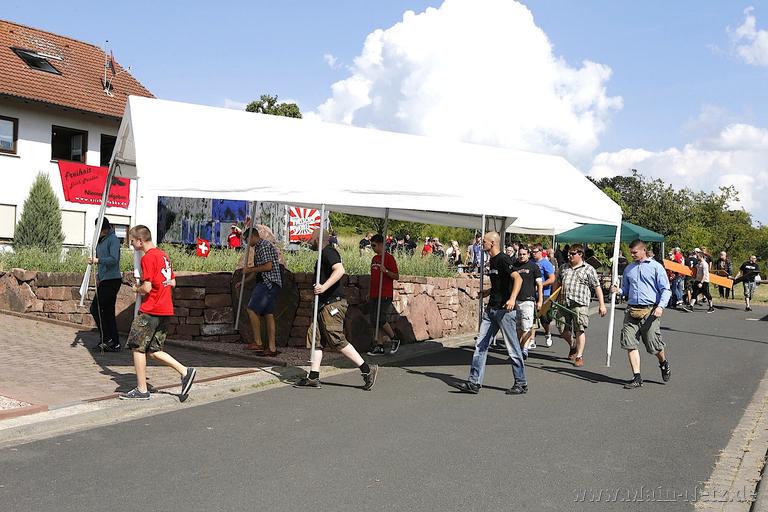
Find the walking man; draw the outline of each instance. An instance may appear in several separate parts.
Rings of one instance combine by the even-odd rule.
[[[733,264],[730,258],[728,258],[726,251],[722,251],[719,253],[719,257],[713,264],[713,269],[718,275],[732,279],[733,275]],[[729,299],[731,295],[731,289],[723,286],[718,286],[719,296],[722,298]]]
[[[745,302],[745,311],[752,311],[750,302],[755,290],[756,284],[756,279],[759,275],[760,269],[758,264],[756,255],[750,255],[749,260],[741,264],[737,278],[741,278],[743,282],[743,286]]]
[[[393,255],[386,251],[382,235],[376,233],[371,240],[372,246],[375,254],[371,262],[371,274],[369,296],[367,306],[370,322],[375,327],[377,320],[379,326],[389,338],[391,343],[389,353],[394,354],[399,350],[400,340],[396,338],[394,331],[388,322],[387,317],[394,312],[393,301],[393,295],[394,281],[400,278],[397,263]],[[378,337],[374,340],[375,345],[368,353],[368,355],[382,355],[386,353],[382,336],[379,330]],[[377,314],[379,299],[379,289],[380,279],[382,284],[381,291],[381,307]],[[384,257],[384,264],[380,263]]]
[[[163,350],[169,318],[173,316],[172,290],[176,284],[175,277],[168,255],[153,244],[150,230],[145,225],[138,225],[129,230],[129,240],[134,249],[141,252],[141,285],[133,285],[133,291],[144,296],[139,313],[133,321],[126,345],[133,351],[133,359],[137,380],[137,386],[129,392],[120,394],[119,398],[125,400],[147,400],[151,397],[147,387],[146,376],[147,356],[177,371],[181,377],[181,390],[179,397],[181,402],[186,400],[196,375],[196,369],[184,366],[169,354]]]
[[[713,313],[715,310],[713,306],[713,301],[711,296],[709,287],[710,283],[709,272],[710,265],[706,258],[706,254],[701,251],[696,253],[698,260],[696,267],[696,275],[693,287],[692,298],[689,307],[684,309],[688,312],[692,312],[698,298],[700,294],[703,294],[708,303],[707,313]]]
[[[314,284],[314,294],[320,297],[317,320],[317,333],[320,344],[311,355],[310,372],[293,385],[298,388],[321,388],[319,373],[323,355],[323,349],[334,349],[339,351],[359,368],[364,382],[363,389],[368,391],[374,386],[378,370],[378,365],[369,366],[362,358],[353,345],[349,344],[344,335],[344,321],[348,305],[343,293],[340,281],[345,272],[339,252],[328,244],[327,233],[321,243],[318,229],[313,232],[309,245],[314,250],[320,250],[321,265],[320,276],[320,284]],[[308,342],[311,342],[314,326],[310,325],[307,334]]]
[[[246,282],[256,279],[256,283],[252,291],[247,310],[253,334],[254,342],[246,346],[246,349],[267,357],[276,357],[279,353],[276,349],[276,327],[274,314],[282,285],[278,253],[273,244],[261,237],[257,228],[253,227],[246,230],[243,235],[248,244],[254,251],[254,264],[243,268]],[[268,349],[264,351],[261,329],[261,320],[262,316],[266,320]],[[240,287],[240,283],[236,283],[236,287]]]
[[[633,389],[641,387],[643,383],[640,371],[639,341],[641,339],[648,353],[657,357],[663,381],[668,382],[671,374],[669,364],[666,358],[660,327],[660,321],[664,308],[671,296],[670,284],[663,266],[648,256],[646,243],[640,240],[633,240],[629,246],[633,261],[628,265],[623,274],[621,288],[612,285],[611,292],[622,294],[628,299],[621,334],[621,347],[627,351],[630,367],[634,377],[623,386],[627,389]]]
[[[497,332],[501,330],[506,348],[510,357],[514,381],[512,386],[506,393],[512,395],[526,394],[528,390],[522,353],[517,334],[515,305],[522,285],[522,279],[518,273],[514,271],[511,258],[501,251],[499,234],[495,232],[488,232],[483,239],[482,246],[489,254],[491,288],[484,290],[483,296],[490,296],[489,301],[483,312],[473,357],[468,381],[461,384],[458,389],[463,393],[478,394],[482,386],[489,345],[495,339]]]
[[[601,288],[595,268],[585,263],[583,259],[584,252],[583,245],[575,244],[569,247],[567,255],[569,263],[560,268],[560,282],[558,287],[562,287],[566,307],[575,313],[565,313],[566,321],[561,335],[569,345],[570,349],[568,357],[578,367],[583,366],[583,356],[586,340],[586,333],[589,323],[589,306],[591,299],[591,289],[595,292],[599,305],[599,313],[602,318],[607,312]]]
[[[527,246],[520,246],[517,253],[517,260],[513,265],[513,270],[519,274],[522,279],[521,289],[516,304],[517,333],[521,343],[523,359],[527,359],[528,350],[537,348],[534,341],[535,327],[535,311],[542,307],[543,297],[541,273],[537,264],[530,260],[529,250]]]
[[[556,280],[556,273],[553,265],[548,258],[543,256],[543,249],[542,244],[538,243],[532,246],[531,252],[534,259],[539,268],[541,275],[542,296],[543,301],[548,300],[551,295],[552,287]],[[552,338],[550,330],[550,325],[553,318],[554,308],[550,308],[546,315],[539,318],[545,334],[545,342],[547,347],[552,347]]]

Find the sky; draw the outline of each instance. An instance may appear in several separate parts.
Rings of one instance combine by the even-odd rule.
[[[735,185],[742,200],[732,206],[748,210],[757,222],[768,223],[768,118],[768,0],[727,1],[535,0],[395,0],[362,2],[358,0],[207,1],[133,1],[127,9],[124,4],[83,1],[74,4],[49,1],[3,0],[2,18],[103,46],[106,40],[116,59],[159,98],[238,109],[262,94],[277,94],[281,100],[297,102],[307,118],[562,155],[586,174],[598,177],[628,174],[633,168],[652,178],[660,178],[674,186],[710,191],[722,186]]]

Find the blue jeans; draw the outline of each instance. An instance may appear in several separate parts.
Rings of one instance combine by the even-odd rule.
[[[678,276],[673,279],[671,286],[672,296],[675,301],[675,304],[683,300],[684,288],[684,279],[682,276]]]
[[[482,385],[485,369],[489,345],[495,339],[497,332],[501,330],[506,348],[511,361],[514,380],[514,384],[522,386],[527,385],[523,360],[516,327],[516,312],[513,310],[486,308],[483,312],[480,328],[471,365],[469,380],[472,384]]]

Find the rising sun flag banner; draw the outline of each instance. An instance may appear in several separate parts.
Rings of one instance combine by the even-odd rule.
[[[313,232],[320,227],[320,210],[309,208],[289,207],[289,242],[299,242],[309,240]]]

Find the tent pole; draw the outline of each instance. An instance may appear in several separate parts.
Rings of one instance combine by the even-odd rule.
[[[246,239],[246,249],[244,252],[242,263],[242,269],[238,304],[234,329],[238,330],[244,291],[245,273],[245,269],[249,261],[251,247]],[[251,208],[251,227],[253,230],[253,220],[255,213],[256,202],[254,201]]]
[[[108,171],[104,188],[102,194],[101,203],[91,243],[90,257],[94,257],[98,243],[98,239],[107,205],[109,192],[111,187],[112,179],[115,175],[116,169],[120,165],[112,160]],[[88,264],[84,276],[79,292],[81,296],[79,305],[83,306],[90,282],[93,264]]]
[[[479,295],[478,318],[478,332],[482,321],[483,307],[484,278],[484,251],[481,244],[480,261],[480,272]],[[481,240],[484,240],[486,223],[486,216],[484,213],[482,216],[482,223],[481,230],[482,236]]]
[[[319,286],[320,282],[320,278],[323,246],[323,241],[325,218],[325,204],[321,204],[320,230],[318,244],[318,256],[316,268],[316,273],[315,286]],[[314,364],[313,363],[315,353],[317,330],[317,323],[319,307],[319,295],[315,294],[314,299],[314,305],[312,329],[312,339],[310,357],[310,365]]]
[[[610,367],[615,316],[616,293],[611,293],[611,300],[608,333],[606,360],[606,367]],[[619,223],[616,228],[614,244],[612,268],[612,285],[617,284],[618,278],[618,265],[621,236],[621,223]]]
[[[381,310],[381,296],[383,288],[383,283],[385,264],[385,258],[387,253],[386,240],[388,227],[389,213],[389,208],[385,208],[385,216],[383,234],[384,240],[382,244],[383,248],[383,253],[380,257],[379,280],[378,288],[377,309],[375,331],[374,340],[378,345],[379,333],[379,327]]]

